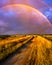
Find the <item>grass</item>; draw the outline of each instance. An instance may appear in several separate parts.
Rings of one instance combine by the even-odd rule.
[[[14,52],[20,47],[30,42],[31,40],[31,47],[29,44],[29,47],[30,51],[27,50],[28,54],[26,55],[24,59],[22,59],[22,63],[19,65],[52,65],[52,35],[24,35],[26,36],[16,37],[14,36],[10,38],[9,36],[8,40],[5,40],[1,41],[0,46],[0,60],[4,59],[5,57]],[[6,41],[5,43],[3,42]],[[14,38],[15,38],[15,39],[14,40]],[[10,41],[9,42],[9,40],[10,40]]]
[[[33,40],[33,44],[31,48],[31,52],[28,53],[30,54],[28,58],[26,57],[27,58],[24,63],[24,64],[22,62],[22,65],[48,65],[52,65],[52,42],[46,39],[39,36],[35,37],[35,39]]]
[[[24,44],[25,44],[34,37],[32,36],[28,37],[30,36],[25,36],[27,37],[18,38],[14,40],[12,39],[13,40],[8,40],[5,42],[4,43],[5,40],[3,40],[0,44],[0,60],[4,59],[5,57],[14,52],[20,47]]]
[[[50,34],[51,35],[47,34],[49,35],[42,35],[43,37],[47,39],[52,41],[52,35]]]

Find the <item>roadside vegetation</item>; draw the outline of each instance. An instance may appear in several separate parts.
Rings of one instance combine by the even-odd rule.
[[[23,35],[25,36],[22,35],[21,37],[17,36],[13,36],[9,37],[6,39],[0,40],[0,60],[4,59],[5,58],[10,54],[13,53],[21,47],[26,44],[30,42],[31,40],[31,47],[29,44],[29,48],[30,50],[29,52],[27,48],[28,56],[27,54],[23,60],[22,58],[22,63],[19,65],[52,65],[52,35],[36,35],[32,34],[34,35]]]
[[[33,37],[34,36],[27,36],[23,37],[17,38],[18,37],[6,40],[2,40],[0,43],[0,60],[4,59],[6,57],[10,54],[14,52],[20,47],[24,44],[25,44],[30,41]]]

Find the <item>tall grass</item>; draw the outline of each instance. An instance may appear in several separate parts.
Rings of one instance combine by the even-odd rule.
[[[38,36],[34,38],[32,46],[30,49],[31,49],[31,52],[28,53],[30,54],[29,57],[25,57],[28,59],[25,60],[24,58],[25,62],[21,64],[24,65],[52,65],[52,42],[42,37]]]
[[[4,59],[6,57],[10,54],[14,52],[20,47],[25,44],[33,38],[33,36],[25,36],[27,37],[23,37],[16,40],[17,39],[11,40],[8,42],[7,40],[7,43],[2,42],[4,43],[2,44],[1,42],[0,49],[0,60]]]
[[[23,57],[21,64],[19,63],[21,65],[52,65],[52,41],[40,36],[36,35],[36,37],[35,35],[33,39],[33,36],[28,36],[25,41],[21,42],[23,43],[18,43],[15,45],[12,44],[11,46],[10,43],[8,47],[6,46],[7,49],[5,49],[7,50],[2,52],[4,53],[0,53],[0,59],[2,59],[8,55],[9,54],[13,52],[20,47],[28,42],[32,41],[31,42],[31,44],[29,46],[29,50],[27,49],[28,54],[24,56],[26,57],[24,59]],[[24,38],[23,37],[23,39],[24,39]],[[20,60],[19,59],[19,61],[20,61]]]

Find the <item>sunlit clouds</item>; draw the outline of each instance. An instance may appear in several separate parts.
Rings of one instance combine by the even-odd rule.
[[[33,34],[31,33],[44,34],[49,32],[45,32],[51,28],[51,24],[47,18],[40,12],[36,9],[30,6],[26,5],[18,4],[13,4],[15,5],[10,5],[3,7],[0,11],[0,16],[1,14],[0,19],[1,19],[0,22],[1,29],[0,30],[1,31],[0,34],[11,34],[11,33],[15,34],[13,33],[23,34],[27,33],[30,34],[28,33]],[[4,29],[3,27],[4,25]],[[52,33],[51,31],[50,33]],[[2,32],[3,33],[1,33],[1,32]]]
[[[51,5],[52,1],[51,0],[47,1],[49,0],[0,0],[0,34],[13,34],[18,33],[19,34],[30,33],[45,34],[51,34],[52,32],[52,23],[51,25],[52,21],[52,3]]]

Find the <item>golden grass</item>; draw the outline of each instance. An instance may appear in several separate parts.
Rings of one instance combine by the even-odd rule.
[[[20,47],[24,44],[25,44],[34,37],[32,36],[27,36],[25,37],[21,37],[23,38],[9,40],[4,40],[7,42],[3,42],[3,40],[0,44],[0,60],[4,59],[5,57],[14,52]]]
[[[52,41],[52,35],[51,34],[49,35],[42,35],[43,37],[47,39]]]
[[[32,41],[33,41],[33,46],[31,48],[31,52],[28,54],[30,54],[28,58],[29,59],[26,59],[24,63],[21,64],[24,65],[52,65],[52,42],[40,36],[36,36]]]
[[[29,45],[29,48],[30,50],[28,51],[28,49],[27,49],[28,54],[25,56],[25,58],[23,58],[21,64],[18,65],[52,65],[52,41],[45,38],[37,35],[35,36],[34,34],[34,38],[33,38],[33,35],[32,36],[27,36],[27,39],[23,43],[19,43],[15,45],[12,45],[11,47],[9,43],[9,47],[6,46],[5,44],[5,46],[8,49],[2,53],[0,53],[0,59],[1,59],[6,56],[10,53],[14,52],[17,49],[22,46],[23,44],[26,44],[28,41],[31,41],[32,42],[31,45]],[[22,38],[25,39],[25,38]],[[33,39],[32,39],[33,38]],[[0,46],[1,47],[1,46]],[[12,51],[11,51],[12,50]]]

